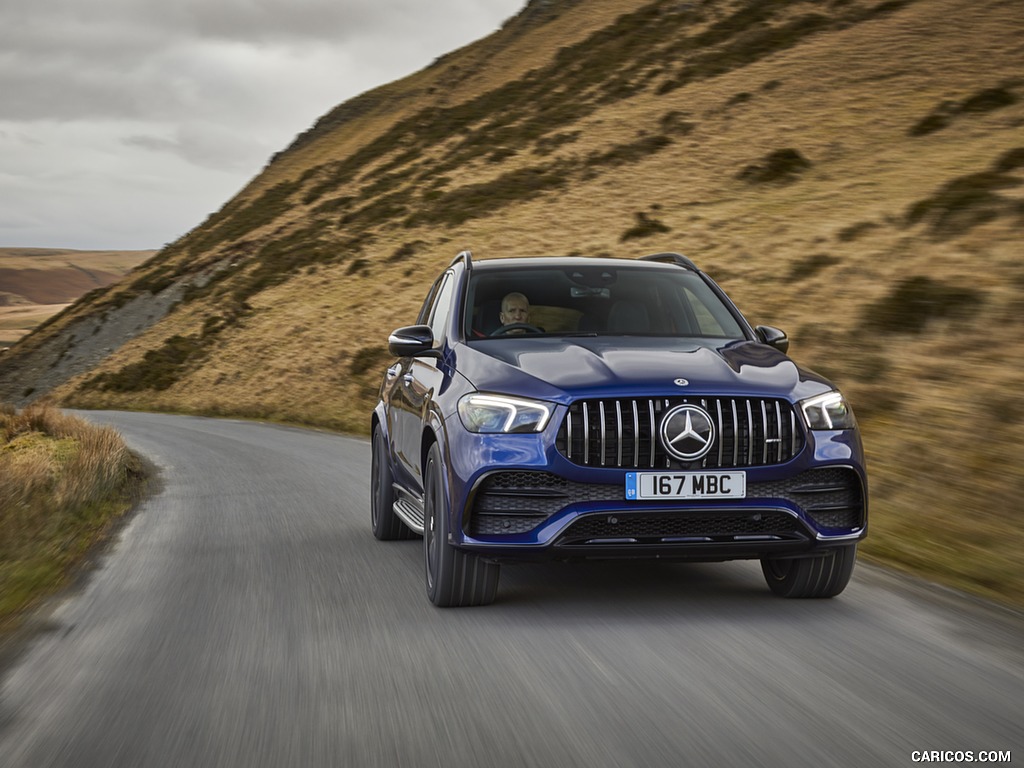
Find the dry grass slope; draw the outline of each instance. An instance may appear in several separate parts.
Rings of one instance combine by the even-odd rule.
[[[684,251],[717,278],[753,321],[789,329],[795,357],[835,379],[848,392],[863,423],[872,466],[872,533],[864,550],[872,557],[998,599],[1024,605],[1023,531],[1016,518],[1024,496],[1024,411],[1016,395],[1024,384],[1024,271],[1019,252],[1024,213],[1024,22],[1017,0],[714,0],[596,0],[551,5],[552,15],[516,23],[408,78],[340,107],[287,150],[221,211],[138,270],[129,284],[91,296],[13,350],[0,373],[0,389],[18,395],[32,383],[16,371],[60,370],[60,341],[90,322],[179,291],[174,309],[88,371],[53,390],[64,401],[86,406],[145,408],[246,416],[366,431],[391,328],[413,320],[429,279],[460,250],[470,246],[479,257],[569,253],[634,256],[663,249]]]
[[[0,348],[11,345],[64,310],[70,304],[89,291],[108,286],[119,280],[132,269],[154,255],[157,251],[84,251],[64,249],[17,248],[0,248]]]

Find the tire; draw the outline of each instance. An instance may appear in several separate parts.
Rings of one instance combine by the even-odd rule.
[[[824,555],[795,558],[762,558],[761,563],[764,576],[770,590],[778,596],[789,598],[831,598],[841,593],[849,582],[855,565],[857,545],[834,548]]]
[[[425,577],[427,596],[434,605],[441,607],[465,607],[491,604],[496,597],[500,565],[483,560],[476,554],[461,551],[449,543],[449,509],[440,450],[436,442],[429,450],[424,471],[425,494],[424,517],[425,529],[423,537],[424,545]]]
[[[397,540],[414,538],[415,534],[395,515],[393,507],[394,501],[393,477],[386,444],[380,426],[374,428],[372,439],[371,486],[371,523],[374,536],[379,540]]]

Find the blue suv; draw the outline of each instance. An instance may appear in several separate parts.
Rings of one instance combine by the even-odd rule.
[[[427,597],[438,606],[482,605],[495,600],[501,563],[538,559],[653,558],[708,561],[759,559],[770,591],[785,597],[832,597],[845,589],[854,567],[857,542],[866,535],[867,483],[861,438],[850,405],[829,381],[787,358],[788,337],[775,327],[750,325],[715,282],[681,254],[656,254],[640,260],[578,257],[475,260],[465,251],[434,281],[415,324],[393,331],[388,346],[397,361],[386,370],[372,419],[371,517],[374,536],[382,541],[423,535]]]

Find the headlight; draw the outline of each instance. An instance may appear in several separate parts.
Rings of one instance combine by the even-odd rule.
[[[552,406],[542,402],[507,396],[477,393],[472,393],[461,398],[458,405],[459,414],[463,424],[469,431],[479,433],[521,433],[540,432],[545,428],[552,412]]]
[[[853,412],[842,394],[836,391],[801,401],[800,405],[808,428],[812,430],[841,430],[854,428],[856,424]]]

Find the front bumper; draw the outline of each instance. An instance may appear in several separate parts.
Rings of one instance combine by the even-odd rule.
[[[569,463],[540,435],[471,436],[472,450],[459,450],[453,444],[450,480],[453,501],[452,544],[500,560],[648,557],[696,560],[725,560],[801,554],[854,543],[867,535],[867,488],[859,437],[853,431],[815,432],[801,453],[783,465],[747,468],[747,493],[744,499],[688,501],[630,501],[625,498],[625,470],[583,468]]]

